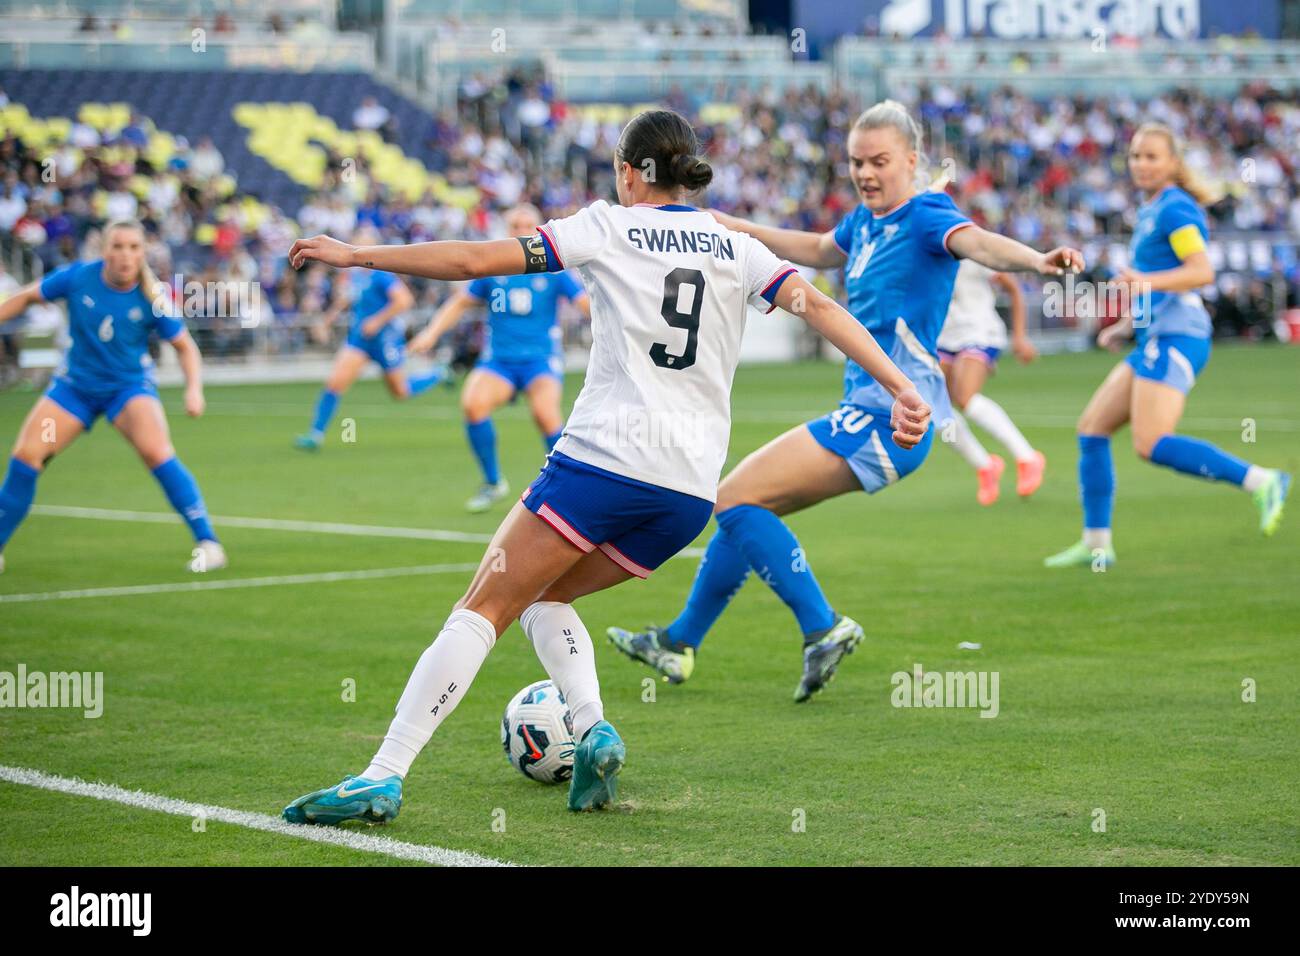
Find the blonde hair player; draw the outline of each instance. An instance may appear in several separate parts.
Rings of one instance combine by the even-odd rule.
[[[639,633],[611,627],[607,636],[627,655],[650,665],[672,682],[689,678],[700,642],[753,569],[793,612],[803,638],[803,670],[793,698],[804,702],[827,684],[842,658],[860,642],[865,634],[858,622],[832,608],[812,572],[803,549],[781,517],[850,491],[876,492],[901,480],[920,466],[928,454],[932,434],[909,450],[888,443],[889,394],[874,374],[851,357],[845,368],[843,397],[838,408],[823,417],[795,427],[745,458],[720,484],[716,512],[718,530],[711,539],[684,609],[667,628],[654,627]],[[950,417],[950,404],[935,349],[960,259],[969,258],[998,271],[1032,271],[1051,276],[1082,267],[1082,254],[1064,246],[1044,253],[975,226],[943,192],[926,191],[921,128],[902,104],[886,100],[861,113],[848,135],[849,174],[862,202],[834,230],[820,234],[765,226],[715,213],[722,225],[749,234],[790,261],[820,269],[844,268],[849,313],[875,337],[918,388],[940,424]]]
[[[1288,474],[1248,463],[1205,441],[1175,434],[1189,392],[1208,361],[1211,349],[1212,322],[1197,291],[1214,281],[1214,270],[1207,253],[1208,227],[1203,206],[1214,202],[1216,195],[1187,168],[1175,136],[1166,126],[1152,123],[1139,127],[1129,144],[1128,165],[1133,184],[1146,201],[1140,206],[1130,248],[1131,265],[1120,272],[1130,306],[1128,315],[1099,333],[1098,344],[1115,349],[1131,334],[1136,334],[1136,346],[1099,386],[1078,421],[1079,473],[1083,514],[1083,539],[1044,560],[1049,568],[1110,566],[1116,562],[1110,522],[1116,485],[1109,438],[1126,424],[1131,424],[1133,447],[1141,458],[1185,474],[1235,484],[1253,495],[1262,533],[1270,536],[1278,527],[1291,480]]]
[[[599,201],[567,218],[549,221],[530,237],[356,248],[323,236],[297,241],[289,252],[294,268],[314,259],[338,267],[359,266],[446,280],[578,270],[592,299],[592,347],[586,378],[563,434],[537,477],[504,519],[467,590],[414,668],[383,743],[362,775],[295,799],[282,813],[289,822],[338,823],[349,819],[389,820],[400,810],[403,778],[431,736],[462,700],[499,635],[517,619],[572,713],[576,745],[568,805],[573,811],[601,808],[613,802],[627,748],[604,714],[591,638],[571,603],[581,597],[647,575],[700,534],[711,514],[730,433],[730,394],[748,302],[792,310],[871,373],[891,395],[892,441],[911,448],[929,432],[929,409],[910,381],[853,318],[750,236],[730,231],[684,201],[713,177],[690,125],[674,111],[650,109],[625,126],[614,154],[618,207]],[[643,436],[645,421],[664,424],[658,436]]]
[[[57,375],[22,425],[0,494],[0,571],[4,568],[4,549],[33,502],[37,479],[49,462],[104,415],[128,441],[160,484],[168,500],[189,527],[195,542],[188,567],[197,573],[225,568],[228,559],[214,532],[196,481],[177,457],[154,380],[153,365],[146,346],[153,330],[174,347],[186,379],[185,411],[194,418],[205,410],[199,350],[181,320],[170,314],[170,299],[146,263],[144,229],[134,220],[113,222],[103,232],[102,259],[69,264],[30,284],[0,304],[0,324],[12,320],[36,303],[66,300],[71,346]]]

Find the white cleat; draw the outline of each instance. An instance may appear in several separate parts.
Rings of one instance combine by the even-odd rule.
[[[0,573],[3,573],[5,568],[5,560],[3,554],[4,553],[0,553]]]
[[[194,547],[188,569],[195,573],[204,573],[219,570],[227,567],[228,561],[226,553],[223,547],[219,542],[212,540],[205,540],[200,542]]]
[[[471,513],[481,513],[487,511],[497,502],[505,498],[509,492],[509,485],[503,477],[495,485],[484,483],[478,492],[466,502],[466,509]]]

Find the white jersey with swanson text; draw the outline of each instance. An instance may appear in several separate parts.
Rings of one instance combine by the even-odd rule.
[[[956,353],[963,348],[989,348],[1006,349],[1008,342],[1006,326],[996,309],[996,291],[990,282],[996,271],[970,259],[962,259],[959,265],[945,321],[937,342],[937,349]]]
[[[599,201],[571,216],[540,227],[562,268],[576,269],[590,298],[593,342],[584,384],[555,451],[626,477],[714,501],[730,433],[730,393],[749,301],[768,312],[779,285],[794,269],[750,236],[725,229],[707,213],[683,205],[621,207]]]

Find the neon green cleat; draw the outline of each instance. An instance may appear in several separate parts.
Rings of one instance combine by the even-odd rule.
[[[1116,554],[1113,547],[1101,548],[1090,548],[1081,540],[1064,550],[1044,559],[1043,563],[1046,568],[1085,567],[1096,568],[1098,560],[1102,562],[1101,569],[1107,569],[1116,563]]]
[[[796,703],[805,702],[822,689],[833,679],[837,668],[843,657],[851,653],[864,637],[864,632],[861,626],[851,618],[841,615],[833,626],[815,643],[805,645],[803,652],[803,671],[793,698]]]
[[[1280,524],[1291,481],[1291,475],[1274,469],[1269,475],[1264,485],[1255,491],[1252,497],[1260,513],[1260,531],[1267,536],[1271,536],[1277,529]]]
[[[616,627],[609,627],[606,633],[611,643],[630,658],[646,664],[660,674],[664,681],[675,684],[680,684],[689,678],[693,672],[695,660],[695,649],[686,645],[675,645],[665,640],[664,629],[651,626],[642,632],[635,632]]]

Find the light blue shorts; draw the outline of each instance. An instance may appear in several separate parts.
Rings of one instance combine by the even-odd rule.
[[[899,480],[917,469],[928,456],[935,429],[932,423],[921,443],[907,451],[893,442],[890,412],[844,403],[832,413],[807,423],[810,433],[821,446],[845,459],[865,490],[870,494]]]

